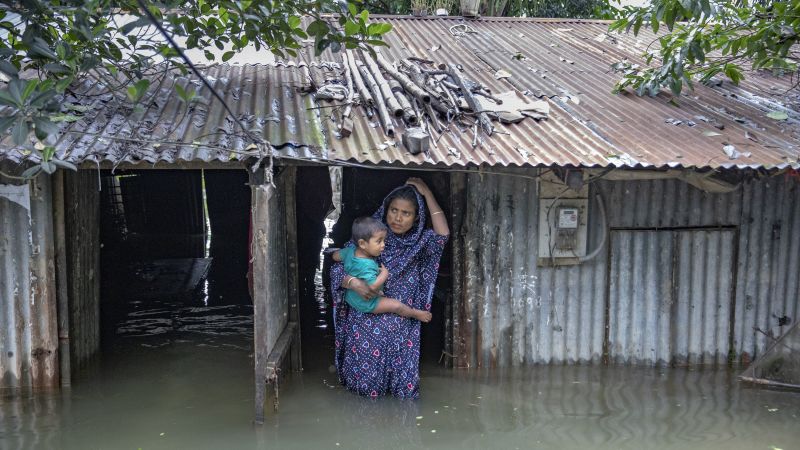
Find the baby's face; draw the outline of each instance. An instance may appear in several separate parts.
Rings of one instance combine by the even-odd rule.
[[[380,231],[375,233],[370,237],[369,241],[366,241],[362,249],[368,254],[372,257],[378,257],[384,251],[385,245],[386,231]]]

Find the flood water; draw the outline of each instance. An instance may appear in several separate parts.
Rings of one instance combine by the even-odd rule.
[[[572,366],[545,366],[492,372],[448,370],[431,361],[422,364],[421,399],[414,401],[383,398],[374,400],[358,397],[339,387],[329,368],[332,361],[328,322],[322,316],[306,318],[316,324],[303,336],[305,371],[292,374],[280,389],[280,413],[267,406],[268,418],[263,426],[253,425],[252,306],[241,297],[224,299],[214,293],[212,269],[212,286],[203,286],[192,299],[155,299],[129,302],[115,315],[114,331],[98,364],[73,378],[73,388],[61,392],[0,398],[0,449],[306,449],[310,448],[573,449],[791,449],[800,447],[800,393],[753,388],[739,383],[731,371]],[[305,309],[325,314],[327,310],[321,303]]]

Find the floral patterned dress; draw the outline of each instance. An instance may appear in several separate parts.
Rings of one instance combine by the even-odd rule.
[[[335,360],[340,382],[349,389],[362,395],[374,397],[388,394],[402,398],[417,398],[419,386],[420,322],[414,319],[405,318],[392,314],[380,314],[362,313],[351,308],[343,300],[344,289],[340,287],[345,275],[342,264],[335,264],[330,271],[334,311],[335,339]],[[432,297],[440,261],[448,236],[440,236],[430,229],[425,229],[425,202],[417,192],[419,212],[416,220],[410,231],[401,236],[388,232],[384,251],[380,259],[390,272],[390,276],[384,287],[384,296],[399,300],[416,309],[430,310]],[[385,222],[386,199],[384,204],[372,217]]]

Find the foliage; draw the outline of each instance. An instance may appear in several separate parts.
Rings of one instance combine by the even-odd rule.
[[[75,81],[87,77],[94,79],[117,97],[135,104],[143,99],[155,76],[177,69],[185,73],[191,68],[177,51],[163,36],[151,19],[155,19],[172,38],[185,43],[184,49],[202,49],[208,62],[226,62],[248,45],[271,52],[280,57],[297,55],[304,40],[312,39],[317,53],[328,49],[339,51],[343,46],[350,48],[385,45],[380,37],[392,29],[387,23],[369,23],[369,15],[359,0],[168,0],[155,4],[141,0],[23,0],[19,1],[0,1],[0,71],[9,80],[0,86],[0,136],[11,136],[15,145],[39,156],[41,163],[25,173],[28,177],[42,170],[51,174],[58,166],[74,168],[69,164],[55,159],[53,145],[61,122],[77,120],[82,111],[80,106],[59,101]],[[194,100],[194,94],[176,86],[178,96],[188,102]],[[326,12],[333,12],[336,7],[337,20],[326,20],[321,15]],[[302,16],[309,17],[308,26],[302,27]],[[208,50],[214,48],[221,52],[216,54]]]
[[[598,10],[608,4],[603,0],[561,0],[557,1],[543,0],[484,0],[481,5],[481,14],[485,16],[530,17],[588,18],[598,18]],[[429,14],[433,14],[439,8],[444,8],[452,15],[459,15],[460,3],[455,0],[365,0],[364,6],[373,13],[388,14],[409,14],[415,5],[427,10]]]
[[[602,0],[561,0],[557,1],[545,0],[485,0],[483,8],[484,14],[490,16],[513,16],[559,18],[591,18],[596,17],[596,12],[600,6],[604,3]]]
[[[644,55],[648,67],[641,67],[623,61],[613,67],[624,74],[616,87],[617,92],[630,87],[640,95],[656,95],[662,87],[668,86],[675,97],[679,96],[685,85],[692,89],[694,81],[706,83],[718,75],[727,77],[735,85],[743,79],[745,70],[771,70],[779,74],[797,71],[797,49],[792,47],[798,42],[800,30],[800,0],[782,1],[724,0],[654,0],[647,7],[624,7],[616,13],[616,19],[609,27],[610,31],[622,30],[636,34],[649,29],[659,37]],[[654,60],[661,64],[651,66]]]

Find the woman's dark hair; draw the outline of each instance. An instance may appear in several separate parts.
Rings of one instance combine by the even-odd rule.
[[[369,241],[374,234],[380,231],[386,231],[386,226],[378,220],[368,216],[356,218],[352,226],[352,240],[357,243],[361,240]]]
[[[415,216],[419,216],[419,207],[416,189],[413,186],[407,185],[394,191],[386,198],[384,205],[384,215],[383,219],[385,220],[390,204],[396,199],[402,199],[411,202],[414,206]]]

